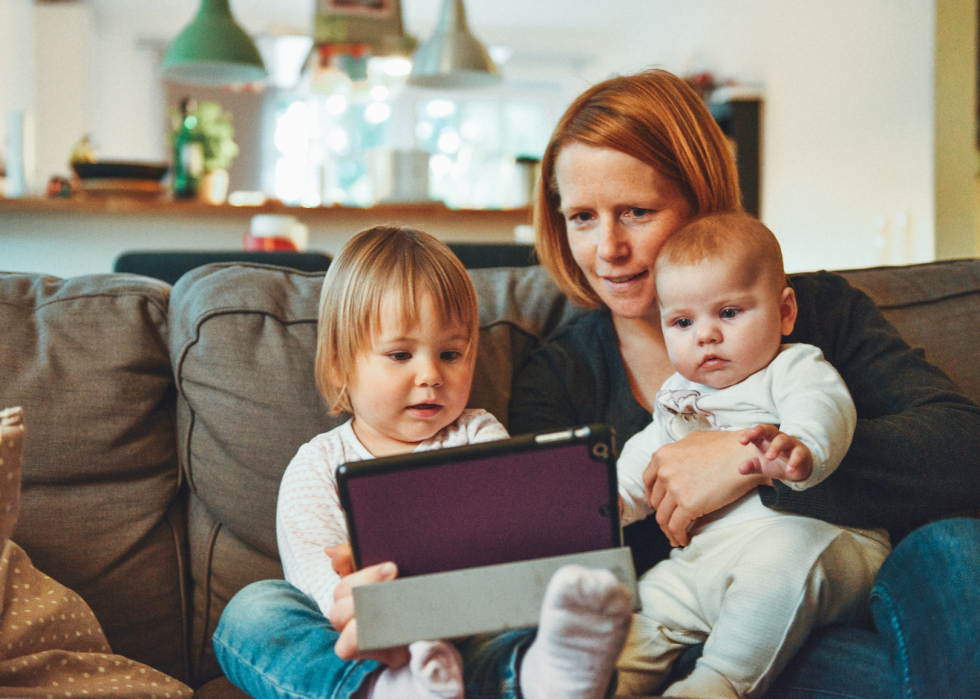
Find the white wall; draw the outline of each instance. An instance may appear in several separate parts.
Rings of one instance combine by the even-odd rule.
[[[33,8],[31,0],[0,0],[0,113],[4,114],[13,109],[32,109],[34,100],[34,52],[33,32],[24,30],[31,27],[33,22]]]
[[[629,28],[625,44],[618,52],[616,69],[626,72],[657,64],[681,73],[707,68],[719,76],[762,85],[764,98],[762,218],[780,238],[789,269],[837,268],[931,260],[934,254],[933,165],[933,65],[934,3],[928,0],[745,0],[735,3],[724,0],[651,3],[648,21],[622,22]],[[884,250],[876,246],[882,220],[892,243]],[[905,215],[907,231],[897,224]]]
[[[475,33],[489,43],[512,45],[516,54],[505,72],[535,75],[556,64],[570,97],[588,85],[607,76],[657,65],[680,73],[706,68],[723,77],[761,85],[765,94],[762,217],[780,237],[790,270],[854,267],[934,259],[936,253],[935,48],[937,3],[975,24],[974,0],[605,0],[467,0],[468,17]],[[196,0],[89,0],[92,28],[88,126],[103,156],[155,159],[166,158],[160,124],[165,110],[153,72],[156,54],[194,14]],[[253,34],[285,27],[309,32],[314,0],[233,0],[231,8]],[[423,39],[428,36],[442,0],[403,0],[406,29]],[[968,189],[967,202],[976,198],[975,182],[960,172],[943,185],[957,191]],[[953,63],[975,62],[975,48],[953,50]],[[979,236],[957,249],[962,254],[980,254]],[[974,148],[959,136],[943,148]],[[12,3],[23,10],[23,0],[0,0],[0,14]],[[0,86],[10,75],[0,64]]]
[[[88,6],[80,3],[61,4],[34,4],[34,56],[36,75],[34,110],[38,137],[36,147],[38,178],[38,187],[42,189],[50,174],[68,176],[71,149],[88,130],[89,101],[94,101],[90,83],[89,60],[91,11]]]
[[[33,23],[33,9],[31,0],[0,0],[0,157],[6,164],[10,146],[7,142],[7,120],[10,113],[15,111],[33,114],[35,99],[34,88],[34,37],[32,31],[25,31],[25,27],[31,27]]]

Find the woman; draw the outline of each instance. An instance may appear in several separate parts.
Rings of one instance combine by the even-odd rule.
[[[535,209],[538,256],[566,295],[593,310],[532,356],[514,383],[509,423],[513,434],[595,422],[614,425],[620,445],[650,422],[652,399],[671,369],[661,332],[651,267],[664,240],[697,215],[740,210],[736,168],[725,138],[695,93],[680,79],[662,70],[609,79],[585,92],[566,110],[544,155]],[[919,524],[960,511],[977,511],[980,491],[980,408],[959,393],[952,381],[909,349],[866,296],[835,275],[825,273],[793,277],[799,303],[798,325],[787,341],[816,344],[844,378],[856,402],[859,422],[852,447],[836,473],[819,486],[801,492],[738,474],[737,465],[752,449],[738,445],[736,432],[697,432],[657,452],[645,474],[657,520],[628,535],[640,572],[688,541],[687,531],[693,520],[716,511],[759,485],[766,506],[843,525],[890,529],[894,543]],[[855,697],[900,696],[899,691],[924,696],[977,696],[980,675],[972,646],[980,623],[971,607],[980,591],[971,572],[980,569],[980,528],[975,520],[953,520],[916,533],[885,562],[872,597],[878,633],[838,628],[817,633],[767,696],[798,696],[843,690]],[[956,623],[929,626],[929,613],[949,615]],[[951,671],[947,652],[967,663]]]
[[[599,421],[614,425],[621,442],[650,422],[649,400],[668,372],[648,272],[662,241],[698,213],[739,210],[737,176],[726,142],[701,102],[682,81],[667,73],[655,71],[599,84],[576,101],[559,124],[545,155],[536,212],[539,256],[572,299],[597,309],[532,357],[515,384],[510,417],[512,433]],[[820,345],[854,392],[861,420],[852,452],[831,479],[800,495],[769,488],[766,504],[842,523],[908,529],[916,522],[967,506],[976,511],[980,480],[980,409],[962,396],[944,375],[913,355],[868,299],[833,274],[794,279],[800,304],[795,340]],[[855,628],[818,631],[767,697],[901,697],[976,697],[980,681],[976,650],[980,533],[974,521],[957,520],[914,533],[884,563],[874,595],[879,634]],[[396,667],[407,661],[405,648],[365,655],[358,652],[351,587],[389,579],[393,573],[384,565],[353,572],[348,548],[332,552],[335,570],[345,576],[336,591],[330,629],[304,622],[310,602],[301,592],[280,589],[281,580],[247,586],[227,605],[213,639],[226,674],[257,697],[364,697],[363,679],[381,663]],[[726,433],[701,432],[659,451],[651,467],[658,516],[670,535],[658,534],[657,522],[635,539],[634,557],[652,563],[687,541],[685,524],[730,502],[759,482],[736,475],[741,447]],[[522,628],[464,648],[467,696],[526,699],[519,688],[526,652],[536,637]],[[289,687],[282,681],[298,667],[306,668],[307,682]],[[566,696],[602,696],[601,691]],[[285,631],[301,628],[302,639]]]

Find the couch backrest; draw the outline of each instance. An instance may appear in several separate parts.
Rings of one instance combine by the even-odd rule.
[[[963,392],[974,401],[980,402],[980,364],[977,360],[980,343],[980,259],[964,259],[916,265],[840,271],[851,283],[866,292],[910,345],[923,349],[927,360],[941,369],[956,382]]]
[[[99,619],[114,652],[147,663],[183,681],[188,678],[185,618],[185,520],[175,444],[174,387],[167,348],[169,286],[130,275],[96,275],[63,280],[35,275],[0,273],[0,406],[23,405],[27,432],[21,511],[13,538],[29,554],[37,568],[83,596]]]
[[[191,657],[198,683],[220,675],[209,642],[224,606],[233,594],[252,581],[282,575],[275,538],[275,509],[279,482],[286,466],[301,444],[347,419],[329,416],[313,382],[318,302],[323,276],[260,265],[212,265],[190,272],[175,285],[171,301],[171,355],[178,392],[178,448],[191,490],[189,526],[194,609],[191,626]],[[547,334],[574,312],[541,268],[492,269],[471,271],[481,302],[481,334],[472,406],[486,407],[505,422],[512,370],[537,344],[539,335]]]
[[[191,491],[189,506],[190,573],[194,608],[191,625],[191,663],[199,683],[221,675],[210,647],[210,636],[227,601],[238,589],[255,580],[282,577],[275,537],[276,496],[283,471],[300,445],[341,422],[328,416],[312,380],[318,298],[323,274],[297,272],[285,269],[245,264],[228,266],[211,265],[188,273],[175,286],[172,301],[171,357],[178,393],[178,448]]]
[[[226,602],[248,582],[282,576],[275,539],[275,506],[280,476],[299,445],[340,422],[328,416],[312,381],[318,298],[323,275],[257,265],[213,265],[190,272],[174,287],[127,275],[96,275],[66,280],[0,272],[0,405],[24,405],[28,432],[23,511],[14,537],[43,571],[76,590],[93,606],[114,650],[196,685],[221,674],[210,649],[210,636]],[[851,282],[868,292],[912,345],[919,346],[974,399],[980,399],[980,368],[975,360],[980,333],[980,259],[843,273]],[[487,408],[505,422],[512,373],[541,341],[583,311],[566,301],[541,267],[472,270],[481,306],[481,335],[472,405]],[[189,631],[182,620],[192,607]]]
[[[174,287],[171,302],[171,353],[178,391],[179,452],[191,485],[190,518],[191,573],[194,605],[191,646],[197,682],[220,675],[210,647],[210,636],[227,601],[237,590],[255,580],[282,576],[275,540],[275,507],[280,477],[299,445],[340,422],[328,416],[312,381],[320,275],[251,265],[213,265],[190,272]],[[848,279],[869,293],[912,344],[924,347],[928,357],[950,374],[972,398],[980,398],[980,372],[974,361],[980,325],[980,261],[973,261],[846,272]],[[563,297],[543,268],[475,269],[470,272],[480,300],[481,334],[471,406],[485,407],[506,423],[512,373],[544,338],[583,312]]]

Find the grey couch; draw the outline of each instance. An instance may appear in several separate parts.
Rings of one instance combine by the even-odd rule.
[[[81,594],[93,608],[116,652],[147,663],[199,689],[199,697],[233,696],[236,691],[221,677],[209,641],[226,601],[248,582],[281,576],[273,522],[280,474],[301,443],[339,423],[327,415],[313,381],[317,302],[322,275],[251,264],[208,265],[185,275],[175,286],[123,273],[65,279],[0,272],[0,406],[23,405],[28,430],[22,512],[14,538],[42,570]],[[980,259],[844,272],[851,282],[867,291],[912,345],[919,346],[975,400],[980,399],[980,368],[976,360],[980,336]],[[581,312],[560,295],[543,269],[531,267],[472,270],[480,299],[482,328],[472,405],[488,408],[505,422],[512,373],[546,336]]]

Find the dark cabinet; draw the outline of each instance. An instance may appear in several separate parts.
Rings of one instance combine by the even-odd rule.
[[[761,132],[762,100],[758,98],[734,98],[730,100],[708,104],[710,111],[733,146],[737,164],[744,209],[749,213],[758,217],[761,211]]]

